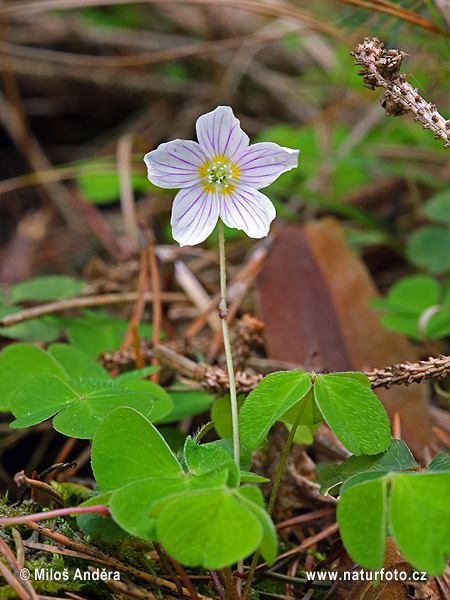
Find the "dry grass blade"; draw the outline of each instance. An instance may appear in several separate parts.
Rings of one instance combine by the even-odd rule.
[[[260,33],[250,36],[238,36],[214,41],[194,43],[171,49],[144,53],[132,56],[92,56],[26,46],[0,41],[0,53],[5,52],[14,56],[19,56],[25,58],[43,60],[77,65],[77,67],[118,68],[146,65],[197,55],[208,54],[225,50],[263,44],[293,36],[298,35],[298,31],[291,30],[271,33]]]
[[[30,597],[27,592],[22,586],[19,581],[7,567],[0,561],[0,573],[8,584],[12,587],[12,589],[16,592],[17,596],[23,600],[30,600]]]
[[[2,573],[10,584],[16,589],[15,582],[19,583],[15,576],[16,574],[20,579],[20,567],[15,556],[4,540],[0,536],[0,552],[6,560],[13,573],[11,573],[0,560],[0,564],[6,571],[2,569]],[[18,584],[22,590],[25,588],[25,596],[26,600],[37,600],[37,596],[30,582],[25,579],[21,579],[22,585]],[[21,593],[18,594],[22,597]]]
[[[385,0],[337,0],[340,2],[345,4],[354,6],[359,8],[390,15],[398,18],[435,33],[442,33],[442,29],[432,22],[420,15]]]
[[[311,29],[334,37],[344,41],[344,36],[334,27],[295,7],[278,4],[265,4],[250,0],[42,0],[38,3],[33,0],[20,0],[12,4],[2,7],[1,11],[4,16],[15,17],[22,15],[31,15],[54,10],[69,9],[88,7],[117,5],[118,4],[124,5],[141,3],[158,4],[189,4],[198,5],[235,7],[244,10],[278,18],[290,18],[301,22]]]
[[[157,600],[157,597],[152,593],[148,591],[144,592],[144,591],[129,583],[118,581],[110,580],[106,580],[104,583],[112,590],[114,594],[120,594],[120,598],[126,597],[133,598],[140,600]],[[92,573],[100,571],[92,567],[88,567],[88,568]]]

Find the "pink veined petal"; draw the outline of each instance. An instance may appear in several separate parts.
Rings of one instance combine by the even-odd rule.
[[[150,152],[145,155],[144,160],[147,166],[148,174],[148,178],[153,184],[163,188],[187,188],[200,182],[199,168],[206,162],[206,157],[199,144],[193,141],[178,139],[159,145],[157,149]]]
[[[300,151],[280,146],[271,142],[263,142],[252,145],[241,153],[236,159],[236,165],[239,170],[239,181],[256,189],[264,188],[269,185],[278,178],[281,174],[298,166],[298,157]]]
[[[249,237],[256,238],[261,238],[269,234],[270,225],[276,214],[276,210],[270,199],[257,190],[245,185],[241,185],[228,194],[220,194],[220,217],[228,227],[239,229],[244,231]]]
[[[202,149],[212,158],[219,156],[224,156],[229,159],[242,152],[249,144],[249,138],[240,127],[240,122],[234,115],[232,109],[228,106],[219,106],[213,111],[198,118],[196,125],[197,136]]]
[[[187,189],[180,190],[175,197],[172,208],[171,221],[172,231],[174,239],[182,246],[188,245],[190,246],[198,244],[204,241],[213,231],[219,216],[219,202],[216,193],[206,192],[202,185],[197,185]]]

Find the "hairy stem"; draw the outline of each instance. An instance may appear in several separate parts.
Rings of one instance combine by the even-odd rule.
[[[235,380],[227,319],[226,286],[225,238],[224,237],[224,223],[219,218],[219,253],[220,275],[220,287],[221,299],[219,305],[219,315],[221,320],[224,344],[229,380],[229,386],[232,416],[233,439],[234,451],[234,458],[239,471],[240,465],[240,453],[239,438],[237,398]]]
[[[293,443],[294,437],[309,399],[312,393],[313,387],[311,386],[309,390],[302,399],[298,413],[294,423],[292,426],[282,453],[275,477],[274,483],[272,488],[267,510],[268,514],[271,515],[273,511],[282,475],[289,451]],[[241,600],[247,600],[251,589],[251,585],[258,562],[259,556],[259,552],[256,552],[253,558],[249,571],[243,595]]]

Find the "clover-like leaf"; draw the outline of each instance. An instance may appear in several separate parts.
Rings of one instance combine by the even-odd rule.
[[[242,444],[252,450],[260,448],[265,444],[268,431],[275,421],[279,420],[286,412],[301,401],[311,388],[310,374],[301,371],[284,372],[274,373],[265,377],[249,395],[245,401],[239,413],[239,427]]]
[[[95,358],[101,353],[117,350],[122,342],[128,327],[128,321],[114,317],[105,312],[90,310],[84,310],[81,317],[74,317],[56,316],[52,317],[54,321],[57,325],[66,329],[69,342]],[[139,325],[139,334],[141,338],[151,337],[152,331],[151,325],[145,324]]]
[[[373,455],[368,455],[352,456],[344,460],[338,469],[343,481],[361,472],[380,471],[405,471],[419,467],[407,445],[402,440],[396,439],[392,439],[387,450],[381,453]]]
[[[25,300],[44,301],[67,298],[78,295],[86,285],[85,281],[75,279],[69,276],[61,275],[50,275],[35,278],[19,283],[11,287],[9,291],[9,299],[11,303],[15,304]]]
[[[321,493],[335,495],[339,493],[340,484],[344,482],[355,475],[363,473],[380,472],[378,473],[405,471],[416,469],[419,467],[406,444],[402,440],[392,439],[387,451],[374,455],[366,455],[352,456],[344,460],[340,465],[336,464],[331,464],[327,465],[320,470],[318,478],[321,485]]]
[[[7,327],[0,328],[0,336],[16,340],[22,340],[26,342],[32,342],[49,343],[56,340],[60,335],[60,328],[54,325],[51,316],[38,319],[33,319]],[[0,306],[0,318],[19,312],[23,309],[13,306]]]
[[[91,462],[96,481],[101,489],[106,492],[115,490],[135,481],[151,478],[170,478],[183,477],[184,472],[174,455],[163,438],[149,420],[134,409],[123,407],[110,412],[97,430],[93,441]]]
[[[214,400],[214,396],[202,390],[191,390],[188,389],[184,390],[169,391],[175,408],[166,416],[159,420],[160,423],[169,423],[178,421],[190,416],[199,414],[209,410],[210,407]]]
[[[2,410],[9,410],[11,397],[17,388],[30,379],[36,376],[45,374],[54,375],[62,379],[68,378],[68,374],[59,363],[54,360],[52,356],[47,353],[43,350],[31,344],[23,344],[19,343],[8,346],[0,353],[0,394]]]
[[[428,466],[426,470],[428,472],[450,472],[450,454],[444,452],[440,452],[434,457]]]
[[[221,488],[216,489],[193,491],[182,494],[167,503],[158,520],[158,537],[167,552],[176,560],[187,566],[202,566],[209,569],[219,569],[230,565],[252,553],[260,544],[263,536],[262,527],[257,517],[233,497],[230,491]]]
[[[93,513],[77,514],[77,524],[83,532],[93,537],[102,539],[107,542],[114,542],[128,535],[116,522],[113,518]],[[92,506],[99,505],[108,506],[113,492],[103,494],[94,492],[94,495],[88,500],[82,503],[80,506]]]
[[[326,421],[335,434],[346,447],[354,454],[376,454],[385,450],[388,446],[391,438],[389,418],[382,404],[373,392],[363,383],[352,377],[345,377],[345,374],[315,375],[314,392],[316,401]]]
[[[227,470],[198,476],[193,475],[180,477],[149,478],[131,483],[115,491],[112,496],[110,507],[114,520],[124,529],[133,535],[154,541],[158,541],[157,524],[159,514],[169,500],[175,495],[192,490],[224,487],[228,476]],[[159,503],[159,509],[154,508]]]
[[[407,474],[398,474],[393,478],[390,505],[390,526],[398,546],[405,557],[416,569],[426,571],[430,577],[439,575],[444,571],[447,559],[450,558],[450,473],[409,473]]]
[[[72,379],[64,381],[53,375],[41,375],[28,380],[16,390],[11,400],[11,409],[16,419],[10,426],[14,428],[27,427],[38,423],[54,415],[53,425],[56,430],[66,435],[83,439],[89,439],[94,437],[95,432],[106,415],[114,409],[123,406],[128,406],[136,409],[145,415],[150,416],[153,406],[153,400],[151,396],[143,393],[128,391],[116,385],[112,380]]]
[[[235,498],[246,508],[253,513],[258,520],[262,528],[263,534],[258,550],[269,565],[273,564],[277,556],[278,540],[277,534],[272,520],[265,510],[264,502],[261,490],[253,486],[244,486],[236,490]]]
[[[186,464],[190,472],[197,475],[202,475],[218,469],[222,470],[226,468],[230,471],[230,485],[235,487],[238,483],[238,473],[236,464],[228,452],[213,442],[205,444],[196,444],[191,437],[187,437],[185,443],[184,452]]]
[[[211,414],[211,418],[214,423],[215,430],[221,438],[232,438],[233,433],[232,420],[231,403],[229,394],[217,398],[212,407]],[[237,402],[238,410],[240,410],[245,400],[245,395],[239,395],[237,398]]]
[[[434,226],[424,226],[413,233],[409,241],[407,249],[407,257],[416,266],[426,268],[431,274],[440,274],[448,271],[450,267],[450,230],[444,227]]]
[[[112,380],[109,372],[100,365],[90,356],[81,350],[67,344],[58,343],[51,345],[48,349],[49,354],[68,375],[69,378],[88,378]]]
[[[365,568],[370,569],[378,569],[382,568],[385,549],[386,531],[386,505],[388,489],[388,482],[377,474],[370,474],[374,479],[363,480],[357,475],[348,481],[349,485],[346,489],[342,488],[337,510],[337,516],[342,540],[350,556]]]
[[[154,401],[154,405],[151,415],[152,422],[156,423],[171,413],[174,407],[173,401],[171,397],[162,387],[155,383],[147,380],[126,380],[120,379],[118,383],[125,389],[137,392],[141,392],[151,395]]]

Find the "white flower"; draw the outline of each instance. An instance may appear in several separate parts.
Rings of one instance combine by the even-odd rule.
[[[174,199],[171,218],[174,239],[182,246],[200,244],[210,235],[220,217],[227,226],[242,230],[254,239],[266,236],[276,212],[272,202],[258,190],[269,185],[283,173],[297,166],[299,151],[283,147],[271,142],[266,142],[249,145],[249,138],[240,127],[240,123],[229,106],[219,106],[213,111],[202,116],[197,120],[196,129],[199,142],[178,139],[161,145],[155,150],[146,154],[144,160],[148,169],[148,178],[154,184],[163,188],[181,188]]]

